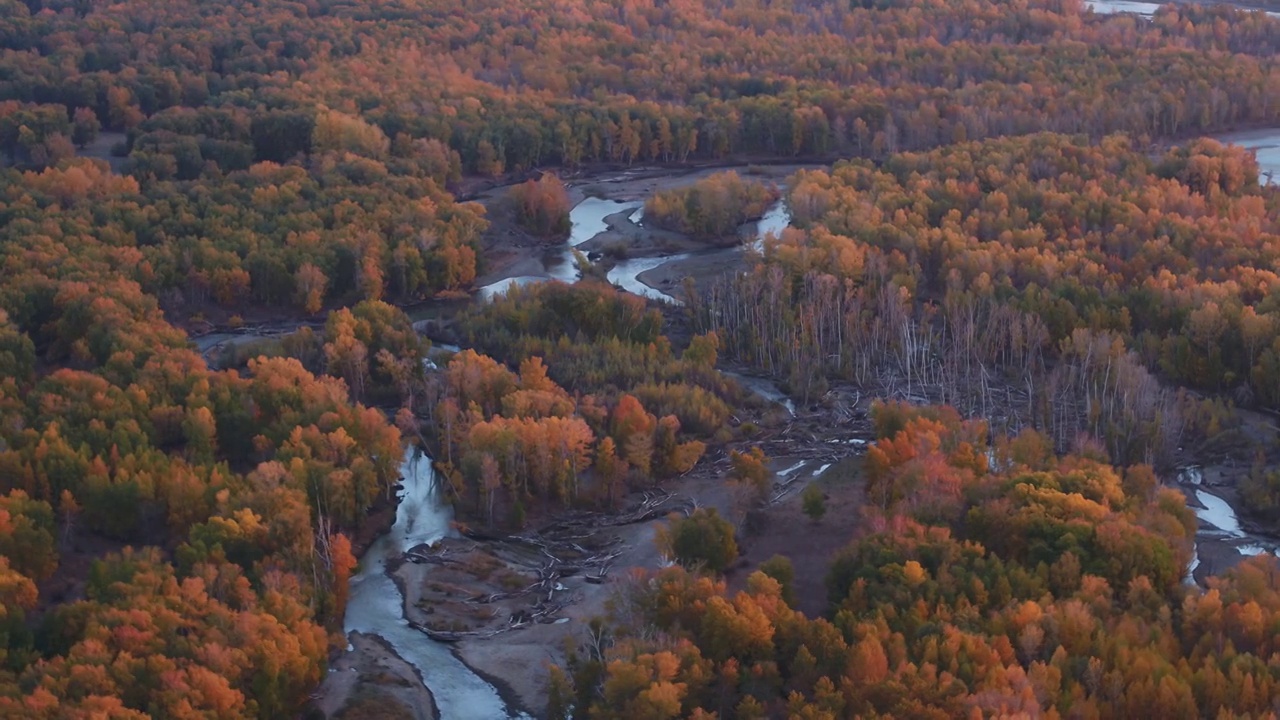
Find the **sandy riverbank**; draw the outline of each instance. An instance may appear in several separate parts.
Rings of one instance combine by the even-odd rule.
[[[396,654],[380,637],[354,632],[349,638],[350,648],[331,664],[328,674],[312,697],[314,706],[328,718],[359,717],[376,717],[391,720],[435,720],[439,717],[434,699],[415,669]]]
[[[498,634],[465,638],[451,644],[456,657],[496,687],[507,703],[537,717],[546,706],[550,665],[565,666],[568,651],[586,641],[589,620],[606,615],[608,601],[627,581],[633,568],[657,569],[662,560],[653,541],[660,518],[634,524],[600,528],[596,533],[621,551],[603,583],[589,583],[580,572],[558,579],[552,601],[564,606],[543,622],[534,622],[513,630],[501,631],[513,616],[518,617],[535,610],[538,595],[476,603],[475,598],[518,589],[517,585],[537,579],[526,564],[510,561],[510,550],[497,543],[454,539],[436,547],[435,552],[455,560],[449,565],[404,563],[393,572],[398,584],[404,590],[406,618],[411,622],[444,631],[451,630]]]
[[[652,538],[660,521],[655,520],[611,530],[617,532],[626,550],[618,560],[605,583],[594,584],[584,581],[581,576],[562,578],[564,596],[569,602],[557,616],[568,622],[537,624],[489,638],[468,639],[457,643],[455,649],[459,658],[483,677],[499,681],[514,695],[520,707],[536,716],[540,716],[547,702],[551,666],[565,667],[569,650],[577,647],[586,641],[588,624],[592,618],[606,615],[608,601],[627,580],[632,568],[656,568],[662,562]]]
[[[747,254],[742,249],[732,249],[707,252],[677,259],[641,273],[637,276],[638,280],[648,286],[673,297],[683,302],[688,301],[683,287],[686,278],[692,278],[696,287],[700,290],[727,276],[745,271],[748,266]]]

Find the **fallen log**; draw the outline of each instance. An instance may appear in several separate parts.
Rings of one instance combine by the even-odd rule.
[[[427,554],[415,551],[408,551],[403,554],[403,558],[408,561],[417,564],[432,564],[436,565],[459,564],[459,561],[444,555],[435,555]]]

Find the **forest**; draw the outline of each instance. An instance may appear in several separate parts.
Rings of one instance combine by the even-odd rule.
[[[1280,127],[1280,19],[1227,4],[1166,4],[1149,17],[1095,12],[1080,0],[584,0],[0,1],[0,717],[41,719],[463,717],[390,639],[350,630],[347,610],[364,577],[379,573],[398,582],[397,622],[470,668],[509,712],[549,718],[1274,717],[1280,710],[1280,565],[1270,550],[1223,563],[1202,537],[1200,490],[1175,479],[1191,465],[1220,468],[1206,482],[1241,511],[1240,540],[1280,533],[1280,197],[1254,152],[1206,136]],[[575,206],[648,181],[628,231],[678,238],[711,269],[654,289],[681,305],[615,288],[604,265],[569,247],[581,280],[508,284],[520,257],[559,248],[580,229]],[[410,503],[412,453],[427,452],[453,520],[443,540],[398,549],[383,568],[369,561]],[[742,237],[780,198],[791,223],[755,248]],[[501,644],[528,646],[504,666],[480,661]],[[765,398],[751,381],[777,383],[786,403]]]
[[[776,191],[757,182],[745,181],[734,171],[711,176],[686,189],[655,194],[645,203],[645,214],[652,224],[682,232],[694,237],[718,240],[728,237],[733,239],[738,228],[750,219],[762,216],[770,205],[778,199]]]
[[[869,492],[889,499],[863,519],[869,527],[833,558],[826,579],[830,612],[813,619],[790,608],[787,566],[755,572],[735,594],[721,580],[678,567],[629,582],[606,643],[585,648],[557,678],[553,717],[582,713],[589,717],[1058,717],[1260,717],[1274,711],[1272,659],[1276,604],[1275,560],[1251,562],[1191,593],[1180,584],[1194,520],[1177,491],[1157,488],[1150,467],[1138,465],[1119,470],[1086,455],[1055,456],[1044,438],[1025,432],[994,449],[994,462],[984,460],[986,428],[949,411],[886,405],[876,411],[877,443],[867,456]]]
[[[1260,187],[1256,161],[1244,150],[1203,139],[1154,156],[1134,149],[1126,136],[1110,136],[1095,144],[1079,137],[1045,134],[896,155],[879,165],[857,160],[797,175],[787,198],[795,227],[765,246],[763,260],[749,273],[717,283],[696,306],[704,325],[724,339],[728,351],[792,380],[793,389],[808,396],[826,376],[868,381],[890,371],[894,380],[990,418],[990,385],[1008,381],[1029,390],[1022,399],[1022,421],[1047,430],[1060,448],[1083,430],[1105,441],[1111,457],[1119,461],[1164,461],[1179,435],[1172,394],[1156,382],[1222,395],[1244,406],[1280,407],[1280,321],[1276,195]]]

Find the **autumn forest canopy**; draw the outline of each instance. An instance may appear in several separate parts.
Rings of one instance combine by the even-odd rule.
[[[717,499],[656,523],[644,542],[675,564],[613,573],[609,598],[556,669],[544,669],[547,701],[530,713],[554,718],[1275,717],[1280,705],[1280,566],[1272,553],[1190,580],[1198,518],[1169,479],[1185,464],[1215,461],[1238,472],[1230,493],[1251,528],[1274,533],[1280,516],[1280,196],[1251,152],[1205,136],[1280,126],[1280,20],[1226,5],[1165,5],[1151,17],[1094,13],[1078,0],[528,0],[226,0],[0,0],[0,716],[7,718],[278,718],[320,713],[312,695],[348,644],[343,621],[360,555],[391,523],[406,450],[429,452],[463,529],[481,540],[548,526],[555,518],[610,517],[698,483]],[[781,199],[791,226],[713,273],[684,282],[680,307],[613,288],[583,252],[581,281],[538,283],[470,302],[525,234],[546,250],[565,240],[580,178],[646,168],[679,173],[697,167],[707,175],[645,196],[643,229],[724,250]],[[855,415],[867,433],[828,474],[791,498],[817,536],[840,514],[853,526],[817,564],[750,556],[787,491],[767,456]],[[786,417],[722,369],[772,379],[795,401]],[[249,327],[269,328],[221,353],[198,351],[199,336]],[[459,351],[440,352],[405,311],[425,309]],[[808,165],[777,184],[715,167]],[[510,228],[485,193],[509,184]]]

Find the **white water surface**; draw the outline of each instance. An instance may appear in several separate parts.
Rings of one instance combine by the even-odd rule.
[[[769,237],[775,237],[780,236],[783,230],[790,226],[791,220],[791,214],[784,200],[780,199],[774,205],[769,208],[756,225],[756,238],[751,246],[758,252],[763,252],[765,240]]]
[[[609,229],[605,218],[613,214],[630,210],[643,212],[643,203],[636,201],[626,202],[594,197],[587,197],[570,211],[571,230],[568,245],[575,248]]]
[[[1200,520],[1211,525],[1230,536],[1242,538],[1246,536],[1240,525],[1234,509],[1222,498],[1204,490],[1196,489],[1195,496],[1204,507],[1200,508],[1194,508],[1194,512]]]
[[[807,461],[801,460],[793,465],[777,473],[778,477],[785,477],[789,475],[804,466]]]
[[[504,279],[478,289],[478,297],[482,300],[487,301],[506,294],[509,289],[513,286],[523,286],[547,281],[547,278],[536,276],[518,276]]]
[[[647,285],[638,279],[638,275],[671,262],[682,260],[690,257],[690,253],[682,253],[675,255],[658,257],[629,259],[618,263],[607,273],[607,280],[612,284],[617,285],[625,290],[634,294],[677,305],[682,304],[679,300],[668,294]]]

